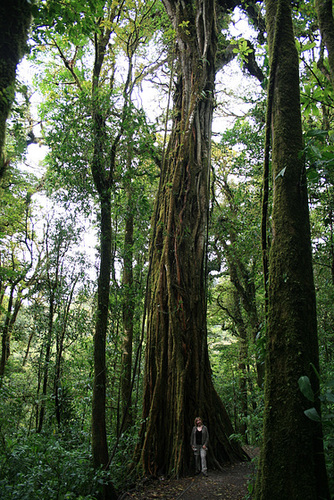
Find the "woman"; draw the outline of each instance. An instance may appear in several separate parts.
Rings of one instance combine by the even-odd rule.
[[[207,477],[207,466],[206,457],[207,449],[209,438],[208,429],[203,423],[201,417],[196,417],[194,422],[194,426],[192,430],[190,443],[194,452],[195,460],[196,474],[198,474],[202,471],[203,475]]]

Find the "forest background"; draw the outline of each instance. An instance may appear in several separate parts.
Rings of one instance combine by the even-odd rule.
[[[62,2],[44,1],[31,5],[32,18],[25,58],[33,72],[32,82],[20,69],[15,84],[15,96],[6,130],[6,168],[0,180],[1,279],[0,284],[2,348],[0,370],[1,383],[0,392],[0,484],[4,499],[35,498],[37,491],[43,498],[92,498],[109,477],[118,492],[135,479],[128,474],[142,422],[147,292],[150,234],[155,199],[173,115],[172,101],[176,94],[175,35],[161,1],[83,2],[71,0]],[[221,65],[216,79],[211,170],[207,261],[208,341],[213,383],[235,428],[230,440],[255,446],[261,445],[264,402],[263,390],[266,314],[261,245],[262,184],[269,61],[262,3],[248,3],[255,9],[252,17],[241,1],[238,11],[229,8],[221,35],[225,42]],[[321,401],[325,451],[332,494],[334,490],[333,345],[334,300],[333,181],[333,91],[330,70],[313,3],[295,3],[292,10],[300,67],[301,107],[310,214],[320,356]],[[94,413],[94,336],[98,298],[97,290],[103,241],[97,242],[103,228],[102,187],[107,185],[111,214],[110,264],[111,276],[105,350],[105,420],[108,450],[107,471],[96,466],[97,457],[92,450],[92,407]],[[100,171],[96,150],[102,150],[107,172]],[[310,395],[308,419],[319,419]],[[307,378],[301,381],[301,389],[307,394]],[[42,163],[34,162],[42,149]],[[190,28],[184,20],[185,36]]]

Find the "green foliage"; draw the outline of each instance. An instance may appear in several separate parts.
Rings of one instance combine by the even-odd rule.
[[[318,196],[321,195],[321,185],[328,183],[333,183],[334,156],[333,151],[333,142],[334,140],[333,131],[312,128],[305,133],[305,148],[303,152],[305,155],[307,162],[307,176],[310,184],[311,194],[315,193],[314,188],[318,188]]]
[[[120,436],[116,448],[112,450],[116,452],[113,457],[111,469],[111,475],[113,483],[118,491],[121,491],[128,488],[133,485],[137,478],[135,470],[131,467],[132,463],[134,449],[138,441],[138,435],[142,421],[139,417],[133,426],[128,429]],[[116,444],[114,439],[112,445]]]
[[[298,381],[299,387],[303,395],[310,401],[314,402],[314,395],[309,378],[306,376],[301,376]]]
[[[324,434],[324,447],[326,455],[327,467],[332,492],[334,488],[334,439],[334,379],[330,379],[326,383],[322,384],[320,399],[321,403],[321,417],[315,407],[310,407],[304,411],[306,417],[315,422],[321,422]],[[310,401],[314,402],[314,395],[309,378],[306,376],[301,376],[298,382],[300,389],[304,396]]]
[[[217,391],[222,399],[236,431],[235,438],[240,441],[257,447],[261,441],[263,410],[263,395],[262,390],[257,386],[256,375],[256,371],[254,368],[254,356],[250,354],[249,359],[244,360],[248,367],[247,374],[247,389],[248,411],[247,415],[243,415],[241,403],[244,395],[242,387],[240,383],[243,374],[240,369],[240,358],[239,354],[240,344],[240,340],[230,335],[228,323],[225,322],[225,329],[220,329],[211,327],[209,331],[210,360],[213,374],[213,380]],[[242,436],[240,430],[245,427],[246,429],[246,434]]]
[[[42,0],[33,9],[35,29],[33,31],[34,40],[39,43],[43,43],[45,37],[52,33],[56,33],[62,36],[66,35],[73,44],[78,45],[84,45],[92,34],[99,31],[99,24],[95,21],[99,18],[103,18],[105,2],[104,0],[93,1],[75,0],[67,0],[63,2],[59,2],[55,0]]]
[[[238,54],[241,61],[242,62],[247,61],[248,59],[249,54],[253,52],[253,48],[249,46],[249,44],[247,40],[243,38],[241,38],[237,40],[236,47],[232,49],[234,53]]]
[[[34,500],[36,495],[46,498],[78,499],[87,500],[95,498],[95,493],[102,476],[93,472],[90,453],[86,440],[82,440],[78,428],[76,436],[73,429],[72,441],[64,440],[60,436],[49,434],[32,434],[27,436],[19,435],[17,439],[4,441],[0,451],[1,470],[0,475],[0,483],[3,500],[11,500],[15,499]]]

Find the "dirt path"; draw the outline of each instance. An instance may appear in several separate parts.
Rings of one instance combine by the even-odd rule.
[[[157,499],[174,500],[212,500],[216,499],[223,500],[244,500],[248,492],[248,483],[254,479],[254,466],[250,463],[240,463],[230,466],[223,467],[223,471],[209,471],[208,478],[201,475],[193,477],[187,477],[177,480],[156,480],[138,487],[134,490],[127,492],[120,496],[120,500],[128,500],[132,499],[145,500]]]

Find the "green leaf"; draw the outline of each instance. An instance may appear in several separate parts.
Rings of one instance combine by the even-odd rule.
[[[321,159],[321,153],[319,149],[319,148],[312,144],[310,146],[310,150],[311,150],[314,156],[315,157],[319,159]]]
[[[308,43],[301,48],[301,52],[304,52],[310,50],[316,46],[316,43],[315,42],[311,42],[309,43]]]
[[[300,390],[305,397],[309,400],[313,402],[314,402],[314,395],[309,378],[310,377],[305,376],[301,376],[298,381],[298,383]]]
[[[329,402],[334,403],[334,394],[332,392],[328,391],[325,394],[325,400]]]
[[[39,14],[39,9],[37,5],[33,4],[32,6],[31,4],[31,13],[33,17],[37,17]]]
[[[277,175],[275,178],[275,180],[279,177],[281,176],[283,179],[286,169],[286,167],[284,167]]]
[[[306,172],[307,178],[310,182],[318,182],[319,180],[319,174],[315,168],[308,168]]]
[[[332,413],[330,413],[328,414],[323,417],[323,421],[329,422],[333,423],[334,421],[334,414]],[[334,443],[334,440],[333,441]]]
[[[320,416],[315,408],[314,407],[304,411],[304,414],[310,419],[317,422],[320,422],[321,420]]]
[[[306,137],[310,137],[325,138],[328,136],[328,131],[320,129],[310,129],[305,135]]]

